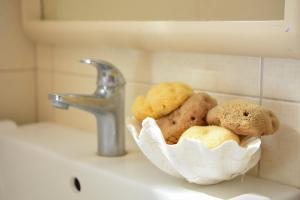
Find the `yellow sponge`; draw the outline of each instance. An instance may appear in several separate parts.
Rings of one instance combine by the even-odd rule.
[[[197,140],[201,142],[202,144],[208,148],[213,148],[218,146],[228,140],[233,140],[237,142],[239,145],[240,141],[240,140],[238,136],[227,129],[222,127],[216,126],[193,126],[188,129],[184,132],[180,138],[181,141],[184,138],[188,138]]]
[[[156,119],[164,116],[176,109],[184,103],[193,93],[193,91],[191,87],[183,83],[177,82],[163,82],[153,86],[148,92],[146,96],[138,96],[133,103],[132,110],[137,120],[142,120],[147,117],[152,117]]]

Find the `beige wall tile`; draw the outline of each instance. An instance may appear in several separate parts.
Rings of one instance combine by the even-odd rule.
[[[259,69],[260,59],[256,57],[230,56],[205,54],[185,53],[181,53],[159,52],[155,53],[143,52],[127,49],[112,49],[104,48],[98,49],[66,47],[56,47],[54,53],[54,67],[55,71],[72,72],[72,73],[89,75],[96,78],[96,72],[95,68],[84,65],[78,62],[82,58],[87,57],[102,58],[116,65],[121,71],[128,82],[152,83],[164,81],[182,81],[191,84],[194,88],[202,90],[207,90],[215,92],[230,93],[254,96],[259,96]]]
[[[217,100],[218,104],[220,104],[226,101],[237,99],[241,99],[244,100],[258,104],[259,104],[259,98],[257,97],[242,96],[236,95],[232,95],[223,93],[209,92],[205,91],[195,90],[197,92],[205,92],[209,94],[211,96]]]
[[[61,124],[71,127],[77,128],[83,130],[90,132],[95,132],[95,134],[97,129],[96,126],[96,121],[95,117],[91,114],[85,111],[80,110],[72,108],[71,108],[67,110],[55,109],[55,122]]]
[[[53,69],[53,48],[52,46],[42,45],[38,44],[36,47],[36,63],[38,70],[45,70],[52,71]]]
[[[11,119],[20,124],[27,123],[33,123],[36,119],[36,105],[35,82],[35,74],[34,70],[35,66],[35,57],[34,55],[35,51],[33,43],[28,39],[25,36],[22,29],[20,11],[20,1],[16,0],[6,0],[1,1],[0,12],[0,87],[1,96],[0,103],[0,119]]]
[[[132,105],[136,97],[140,95],[145,95],[151,86],[150,84],[144,84],[138,83],[130,82],[126,84],[126,90],[125,107],[125,113],[127,117],[132,116],[133,114],[131,110]]]
[[[263,105],[272,110],[279,117],[281,124],[280,130],[275,134],[271,136],[263,137],[262,154],[260,173],[262,177],[283,183],[295,186],[300,187],[300,120],[300,103],[290,103],[278,101],[267,100],[263,100]]]
[[[222,55],[183,53],[158,52],[154,54],[150,64],[151,68],[149,75],[151,80],[154,82],[167,81],[182,81],[191,84],[195,89],[204,90],[215,92],[240,94],[254,96],[259,96],[259,88],[260,72],[259,68],[260,62],[260,58],[256,57],[232,56]]]
[[[23,32],[21,24],[21,16],[20,1],[16,0],[5,0],[1,2],[0,11],[1,15],[0,20],[0,36],[1,34],[0,41],[0,68],[10,69],[14,69],[34,68],[34,45],[30,40],[26,38]]]
[[[87,48],[65,47],[56,47],[54,53],[54,70],[57,71],[69,72],[78,74],[89,75],[96,78],[96,71],[95,67],[79,63],[82,58],[87,58],[102,59],[107,61],[113,64],[118,67],[125,77],[127,81],[134,81],[138,77],[143,76],[144,68],[143,66],[146,59],[145,53],[140,52],[135,50],[127,49],[100,48]]]
[[[20,72],[5,72],[0,73],[0,89],[1,93],[0,108],[1,112],[0,113],[0,119],[10,119],[15,121],[19,124],[28,123],[33,123],[36,119],[36,99],[34,87],[35,82],[34,71],[22,71]]]
[[[263,83],[263,96],[272,98],[290,100],[296,101],[300,101],[300,60],[290,59],[267,58],[264,60]]]
[[[66,73],[59,73],[55,72],[54,75],[54,82],[53,89],[55,92],[68,93],[88,94],[93,94],[96,89],[96,78],[92,78],[87,76],[83,76]]]
[[[54,73],[54,85],[53,92],[64,93],[89,94],[92,94],[96,88],[95,79],[93,78],[75,75],[64,73]],[[87,112],[72,108],[70,108],[67,110],[54,109],[54,118],[56,122],[62,124],[73,127],[92,132],[95,132],[96,128],[96,121],[93,115]]]
[[[91,48],[86,49],[73,47],[55,47],[54,51],[53,52],[53,62],[54,70],[60,72],[68,72],[80,74],[85,75],[95,76],[96,78],[96,69],[80,63],[81,58],[99,58],[94,54],[98,54],[96,49],[89,49]]]
[[[44,71],[37,71],[37,95],[38,99],[37,103],[38,117],[38,121],[54,121],[54,109],[48,99],[48,94],[52,92],[53,92],[53,76],[54,76],[52,72]]]

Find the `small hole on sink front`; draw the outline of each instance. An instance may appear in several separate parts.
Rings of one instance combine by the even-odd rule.
[[[72,180],[72,186],[74,191],[79,192],[81,191],[81,185],[79,179],[77,177],[73,177]]]

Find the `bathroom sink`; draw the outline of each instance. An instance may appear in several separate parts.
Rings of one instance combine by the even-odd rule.
[[[99,199],[112,200],[119,199],[142,200],[177,200],[186,199],[191,200],[195,199],[214,200],[226,199],[239,200],[259,200],[272,199],[300,200],[300,190],[292,187],[250,176],[239,177],[231,181],[209,186],[202,186],[188,183],[184,180],[172,177],[162,172],[151,164],[130,141],[127,145],[127,155],[122,157],[107,158],[96,155],[96,134],[88,133],[75,129],[58,125],[53,123],[39,123],[17,127],[13,126],[5,128],[0,124],[0,200],[51,200],[55,199],[70,200],[78,199],[89,200]]]

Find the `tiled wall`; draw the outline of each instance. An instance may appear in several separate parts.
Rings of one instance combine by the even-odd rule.
[[[263,155],[261,165],[261,175],[267,178],[300,187],[300,78],[300,60],[278,59],[265,59],[263,74],[263,96],[262,105],[272,110],[279,116],[281,123],[280,131],[273,136],[264,138],[263,142]]]
[[[33,122],[36,120],[36,116],[35,101],[36,97],[35,90],[35,69],[34,44],[29,41],[24,35],[21,28],[20,5],[19,0],[1,0],[0,3],[0,74],[0,119],[11,119],[20,124],[24,123]]]
[[[95,48],[85,48],[53,46],[39,46],[37,47],[38,85],[38,117],[39,121],[49,120],[91,131],[96,130],[94,117],[77,109],[63,110],[53,109],[47,99],[47,94],[52,91],[59,92],[91,93],[95,90],[96,72],[94,67],[81,64],[77,61],[85,57],[100,58],[111,62],[120,68],[127,81],[126,92],[126,115],[130,116],[130,106],[135,96],[139,94],[144,94],[152,84],[162,81],[181,81],[191,84],[196,90],[207,91],[221,102],[228,99],[237,98],[245,98],[270,108],[277,114],[281,122],[281,128],[275,135],[263,137],[263,152],[258,174],[265,178],[300,187],[300,95],[300,60],[296,60],[238,56],[167,52],[148,52],[129,49]]]

